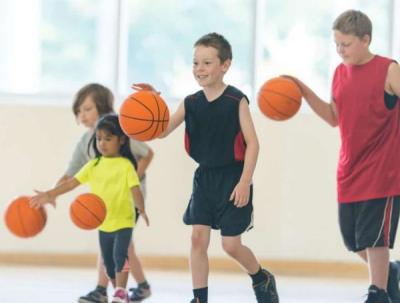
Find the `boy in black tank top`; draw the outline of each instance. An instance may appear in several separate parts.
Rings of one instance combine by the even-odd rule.
[[[247,97],[239,90],[224,83],[223,78],[230,66],[232,58],[231,46],[223,36],[212,32],[202,37],[194,44],[193,75],[203,90],[185,98],[171,118],[167,130],[159,137],[165,137],[185,120],[185,147],[188,153],[199,165],[194,175],[193,190],[184,218],[185,223],[192,226],[192,240],[190,260],[194,297],[191,303],[208,303],[208,262],[207,251],[210,238],[211,229],[220,229],[223,249],[247,271],[251,278],[258,303],[279,303],[274,277],[271,273],[261,267],[251,250],[241,243],[241,234],[252,227],[252,178],[258,156],[259,144],[250,113]],[[150,84],[139,83],[132,86],[135,90],[147,89],[156,91]]]

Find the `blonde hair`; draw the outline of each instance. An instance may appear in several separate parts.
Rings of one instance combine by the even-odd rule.
[[[344,34],[350,34],[354,35],[359,38],[363,38],[366,34],[369,36],[371,41],[372,35],[372,23],[368,16],[361,11],[353,10],[347,10],[341,14],[337,17],[333,24],[332,29],[339,31]]]

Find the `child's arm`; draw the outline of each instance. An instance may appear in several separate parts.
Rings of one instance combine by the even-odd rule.
[[[80,185],[79,181],[75,178],[71,178],[65,182],[58,185],[54,188],[50,190],[42,192],[36,190],[34,191],[38,194],[31,198],[30,203],[31,207],[38,208],[47,203],[51,203],[51,202],[55,201],[56,197],[60,195],[70,191]]]
[[[183,122],[185,117],[185,113],[184,102],[181,102],[181,103],[176,111],[170,118],[167,128],[164,132],[159,135],[159,138],[163,138],[167,136],[174,130]],[[147,83],[133,83],[131,87],[136,90],[149,90],[154,92],[158,94],[160,94],[160,92],[156,90],[153,86]]]
[[[159,138],[163,138],[167,136],[174,130],[184,121],[185,117],[185,111],[184,102],[180,102],[182,103],[178,106],[178,108],[172,116],[170,116],[170,120],[169,121],[168,126],[164,132],[159,136]]]
[[[152,160],[154,155],[154,153],[152,149],[150,148],[148,148],[148,152],[146,156],[141,158],[140,159],[137,163],[137,172],[139,179],[141,179],[145,173],[147,168]]]
[[[290,78],[297,83],[301,91],[304,98],[316,114],[333,127],[338,126],[337,113],[336,106],[333,100],[329,103],[326,102],[317,96],[314,91],[309,88],[308,86],[298,79],[294,77],[285,75],[284,77]]]
[[[147,227],[149,224],[149,220],[145,211],[144,199],[139,185],[138,185],[131,188],[132,195],[135,203],[136,208],[138,209],[140,214],[143,218],[145,220]]]
[[[256,133],[254,125],[250,113],[249,106],[246,100],[243,98],[240,103],[239,108],[239,115],[240,125],[246,144],[246,148],[243,171],[240,179],[238,183],[235,187],[230,197],[230,200],[233,200],[235,206],[240,207],[246,206],[249,200],[250,192],[250,187],[258,156],[259,148],[259,144]]]
[[[389,65],[387,80],[388,87],[390,91],[388,92],[394,94],[399,98],[400,98],[400,65],[395,62],[394,62]]]

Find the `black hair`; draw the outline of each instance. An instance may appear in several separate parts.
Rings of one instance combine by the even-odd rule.
[[[95,158],[99,159],[96,164],[100,161],[102,155],[101,154],[97,147],[96,132],[100,130],[105,131],[117,137],[121,140],[123,140],[123,144],[120,147],[119,151],[122,157],[124,157],[131,161],[135,169],[137,169],[137,161],[132,153],[130,148],[129,137],[123,132],[121,127],[119,123],[118,114],[111,113],[102,116],[97,122],[96,124],[94,133],[89,142],[88,149],[88,154],[91,146],[92,146],[95,153]]]

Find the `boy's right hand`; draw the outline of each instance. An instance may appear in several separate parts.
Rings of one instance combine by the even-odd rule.
[[[302,82],[297,78],[293,76],[289,75],[287,75],[283,74],[285,75],[280,75],[280,77],[287,78],[291,80],[296,83],[300,90],[303,95],[304,90],[304,86],[303,82]]]
[[[159,96],[161,93],[161,92],[156,90],[153,86],[147,83],[133,83],[131,86],[132,89],[140,91],[145,90],[152,91],[158,94]]]

